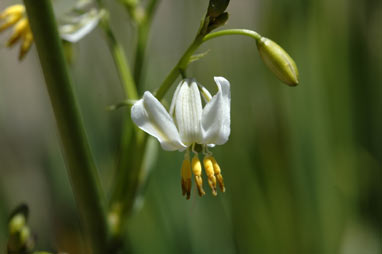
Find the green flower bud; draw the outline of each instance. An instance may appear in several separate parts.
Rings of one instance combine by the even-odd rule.
[[[296,86],[298,83],[298,70],[296,65],[293,59],[289,56],[287,52],[283,49],[276,43],[269,39],[263,37],[259,40],[257,40],[257,46],[261,57],[264,62],[267,66],[276,76],[280,80],[290,86]]]
[[[215,18],[221,15],[226,9],[227,8],[230,1],[231,0],[210,0],[209,5],[207,12],[207,16],[214,18]]]
[[[24,227],[23,227],[20,233],[20,242],[22,246],[26,246],[27,249],[30,249],[30,245],[29,241],[30,243],[31,234],[30,229],[26,226]]]
[[[24,215],[20,214],[17,214],[10,220],[9,225],[9,233],[11,234],[15,234],[21,231],[26,224],[26,219]]]
[[[22,228],[26,225],[28,219],[29,211],[28,207],[26,204],[22,204],[18,206],[11,212],[11,213],[8,220],[9,232],[11,234],[18,232],[20,232]]]
[[[34,241],[31,233],[29,228],[27,226],[23,226],[20,230],[20,231],[16,233],[9,236],[7,248],[8,248],[8,253],[30,253],[34,248]]]
[[[34,247],[34,242],[33,237],[27,224],[29,211],[28,206],[24,204],[20,204],[16,209],[14,209],[10,216],[8,221],[9,235],[7,247],[8,249],[8,253],[28,253],[32,251]]]

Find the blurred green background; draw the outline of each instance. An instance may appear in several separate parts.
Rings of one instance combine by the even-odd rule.
[[[195,77],[214,92],[213,76],[223,76],[230,80],[232,87],[232,130],[229,143],[212,149],[225,177],[227,192],[214,197],[209,193],[201,199],[197,196],[194,187],[191,200],[187,201],[181,196],[180,181],[180,169],[183,153],[158,151],[158,159],[152,169],[143,198],[138,200],[135,213],[129,220],[127,238],[134,253],[307,253],[382,254],[382,1],[308,0],[241,0],[231,2],[228,8],[230,19],[225,28],[248,28],[276,41],[295,59],[300,71],[300,85],[292,89],[280,83],[263,64],[259,57],[254,40],[246,37],[225,37],[210,41],[201,47],[200,52],[211,49],[206,57],[190,66],[188,75]],[[37,55],[34,47],[23,62],[17,62],[18,49],[9,50],[2,46],[0,52],[0,245],[2,250],[6,247],[7,218],[11,210],[21,202],[28,202],[31,211],[30,225],[37,238],[37,249],[73,253],[84,253],[83,239],[80,234],[79,220],[64,162],[61,154],[54,120]],[[123,100],[123,95],[118,76],[101,31],[96,30],[73,47],[74,61],[70,68],[85,125],[106,194],[110,187],[118,153],[122,116],[127,113],[127,109],[110,112],[105,107]],[[156,89],[193,38],[208,4],[207,0],[163,0],[155,17],[147,51],[143,89]],[[123,8],[115,1],[107,1],[107,7],[111,10],[113,27],[118,38],[124,45],[131,63],[134,55],[135,33]],[[58,15],[69,9],[75,1],[56,0],[54,4]],[[2,0],[0,10],[16,1]],[[5,44],[8,34],[0,34],[1,45]],[[173,89],[166,98],[171,99]]]

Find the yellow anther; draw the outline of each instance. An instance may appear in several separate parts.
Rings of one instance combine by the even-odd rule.
[[[0,19],[6,18],[7,16],[16,15],[23,15],[25,13],[25,9],[24,5],[20,4],[16,4],[8,7],[1,13],[0,14]]]
[[[195,176],[195,180],[199,195],[201,196],[205,195],[205,191],[203,190],[201,173],[202,171],[202,167],[199,159],[197,155],[195,155],[192,160],[192,170]]]
[[[181,177],[182,195],[187,197],[185,198],[188,199],[190,198],[191,188],[192,183],[191,180],[191,163],[189,159],[190,158],[185,158],[182,164],[181,172],[182,178]]]
[[[33,35],[30,29],[28,29],[28,30],[24,35],[22,44],[20,49],[19,56],[19,60],[22,60],[31,47],[33,42]]]
[[[214,159],[211,155],[211,159],[213,166],[215,175],[218,181],[220,188],[222,192],[225,192],[225,189],[223,177],[221,174],[221,170],[220,167],[216,161],[215,158]]]
[[[204,166],[208,180],[209,185],[212,191],[212,194],[216,196],[217,195],[216,188],[216,179],[214,171],[214,168],[211,156],[206,156],[203,161]]]
[[[30,31],[29,26],[28,20],[25,18],[24,18],[18,22],[14,27],[13,32],[10,38],[7,43],[7,46],[10,47],[14,45],[20,38],[24,37],[27,32]]]
[[[25,12],[25,8],[23,5],[17,4],[19,5],[13,5],[7,8],[1,13],[0,14],[0,20],[4,20],[0,26],[0,32],[8,28],[13,25],[22,18]]]

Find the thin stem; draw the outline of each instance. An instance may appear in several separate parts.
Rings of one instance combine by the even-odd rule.
[[[126,98],[129,99],[134,100],[138,99],[138,96],[135,83],[131,73],[129,65],[122,46],[120,45],[111,29],[108,18],[104,18],[102,25],[103,28],[107,37],[108,44],[111,52],[120,77],[121,79]]]
[[[138,37],[137,40],[137,44],[135,53],[134,70],[134,78],[137,89],[139,89],[141,85],[142,75],[143,71],[143,67],[148,38],[151,24],[154,14],[160,0],[152,0],[148,3],[146,8],[136,5],[127,5],[125,2],[125,6],[131,18],[137,26],[137,33]]]
[[[134,79],[136,83],[137,89],[139,89],[141,85],[143,68],[144,63],[144,59],[147,46],[148,37],[150,29],[154,14],[160,0],[151,0],[148,4],[145,10],[141,9],[141,12],[144,14],[140,20],[135,20],[137,27],[137,32],[138,36],[137,40],[135,60],[134,69]]]
[[[133,127],[130,117],[127,117],[124,122],[121,144],[121,152],[120,156],[110,203],[110,215],[118,220],[112,226],[112,238],[113,244],[117,249],[121,247],[121,240],[125,229],[125,225],[134,203],[139,184],[138,178],[141,173],[142,163],[144,158],[147,139],[147,135]],[[139,87],[143,68],[145,51],[147,44],[148,35],[151,23],[159,0],[151,0],[148,4],[145,10],[139,6],[125,5],[131,17],[138,27],[138,37],[135,61],[134,70],[134,78],[137,89]]]
[[[162,99],[179,75],[180,74],[185,71],[189,62],[190,58],[192,55],[198,48],[202,43],[202,37],[198,36],[189,47],[185,52],[178,62],[165,79],[156,93],[156,97],[160,100]]]
[[[135,59],[134,70],[134,79],[139,90],[141,82],[142,77],[141,77],[143,69],[145,52],[146,51],[147,41],[149,29],[149,25],[145,23],[143,24],[138,26],[138,37],[137,42]]]
[[[127,146],[125,157],[121,157],[120,167],[117,173],[118,177],[117,182],[113,191],[110,204],[109,216],[115,219],[111,226],[111,245],[116,251],[126,250],[127,246],[123,241],[126,228],[126,224],[131,213],[139,186],[139,179],[142,168],[142,163],[146,154],[146,148],[148,136],[141,131],[137,131],[136,129],[130,128],[130,133],[124,132],[130,134],[129,141],[126,142]]]
[[[35,41],[50,98],[62,143],[62,147],[70,179],[77,205],[81,214],[81,218],[92,247],[92,253],[107,253],[108,228],[104,208],[105,204],[96,168],[91,155],[88,142],[80,115],[65,61],[53,11],[50,0],[24,0]]]
[[[223,30],[211,33],[204,36],[202,43],[203,41],[203,43],[211,39],[223,36],[230,35],[243,35],[248,36],[258,41],[259,40],[261,39],[261,35],[254,31],[246,29],[225,29],[227,30]]]
[[[257,40],[261,40],[261,35],[254,31],[245,29],[226,29],[228,30],[223,30],[216,32],[210,33],[204,36],[197,36],[196,38],[183,55],[175,66],[170,72],[162,83],[160,87],[156,93],[156,97],[161,100],[167,92],[178,76],[180,74],[184,73],[189,63],[190,58],[195,51],[197,50],[200,45],[209,40],[219,37],[229,35],[243,35],[248,36]]]
[[[110,244],[112,252],[117,252],[128,248],[123,241],[127,220],[132,210],[135,201],[136,193],[139,187],[139,177],[141,173],[142,163],[145,155],[145,151],[147,140],[147,135],[133,127],[133,124],[128,114],[124,120],[121,141],[121,147],[118,165],[116,170],[110,204],[109,214],[111,231],[111,240]],[[137,11],[138,6],[131,6],[125,5],[130,15],[138,26],[138,37],[134,69],[135,89],[139,86],[143,69],[144,58],[150,25],[158,2],[158,0],[151,0],[147,7],[147,12]],[[136,13],[144,13],[144,16],[137,16]],[[134,99],[129,96],[128,99]],[[131,74],[129,79],[132,79]]]

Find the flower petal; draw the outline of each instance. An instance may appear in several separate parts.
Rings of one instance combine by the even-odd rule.
[[[172,117],[173,116],[175,108],[176,102],[178,97],[179,91],[184,81],[182,80],[178,85],[174,93],[171,103],[169,113]]]
[[[194,143],[199,143],[202,139],[202,134],[201,130],[200,121],[202,113],[202,106],[200,94],[196,81],[192,79],[186,79],[182,84],[178,93],[176,101],[175,110],[175,117],[180,136],[183,143],[188,146]]]
[[[72,43],[76,43],[96,28],[104,12],[93,9],[88,12],[79,16],[72,16],[67,18],[69,22],[66,24],[60,26],[60,35],[62,39]]]
[[[218,91],[206,105],[203,110],[201,122],[202,129],[203,135],[203,144],[214,144],[219,145],[224,144],[228,140],[230,133],[230,102],[231,98],[230,89],[230,85],[229,81],[222,77],[215,77],[214,79],[218,87]]]
[[[179,133],[171,117],[161,103],[149,92],[145,92],[143,98],[138,101],[132,106],[131,111],[131,117],[133,121],[139,128],[158,139],[163,149],[168,151],[181,150],[185,149],[186,147],[182,142],[180,138]]]

